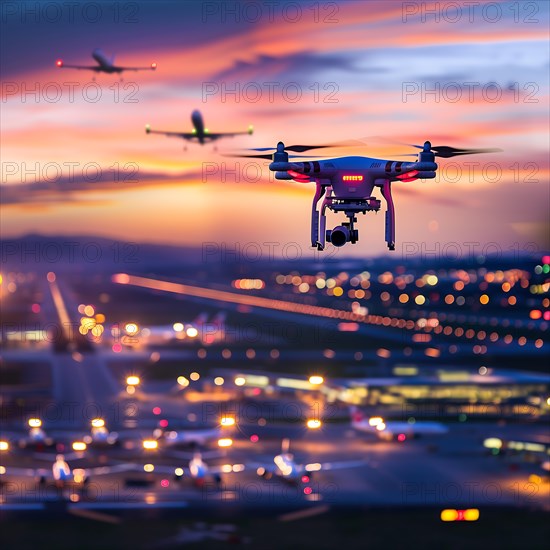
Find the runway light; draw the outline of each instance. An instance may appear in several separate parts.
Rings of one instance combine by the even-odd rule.
[[[130,322],[131,323],[126,323],[125,328],[124,326],[125,331],[128,335],[132,336],[136,335],[139,331],[139,327],[136,323]]]
[[[156,450],[158,447],[158,441],[154,440],[143,440],[142,444],[144,449],[147,450]]]
[[[97,428],[103,427],[105,425],[105,421],[103,419],[99,418],[96,418],[91,421],[91,423],[92,427]]]
[[[319,385],[323,383],[324,382],[324,378],[322,376],[318,375],[311,375],[309,379],[310,384],[315,385]]]
[[[235,418],[231,416],[222,416],[220,420],[220,422],[221,426],[225,427],[229,427],[235,425]]]
[[[187,336],[191,338],[193,338],[197,337],[199,333],[197,329],[194,327],[189,327],[186,331]]]
[[[218,446],[223,448],[224,447],[228,447],[232,446],[233,442],[234,441],[230,438],[223,438],[218,440]]]
[[[502,440],[498,438],[492,437],[493,438],[488,438],[484,440],[483,445],[485,448],[494,449],[500,449],[502,446]]]
[[[197,372],[193,372],[190,374],[190,378],[192,381],[196,381],[200,379],[200,374]]]
[[[176,332],[181,332],[184,330],[184,326],[181,322],[177,322],[173,324],[173,330]]]
[[[386,426],[387,425],[383,422],[381,422],[375,426],[378,431],[382,431],[385,430]]]
[[[380,417],[371,417],[369,420],[369,426],[375,427],[376,426],[383,422],[383,419]]]
[[[4,440],[1,440],[0,443],[0,451],[8,451],[9,449],[9,442]]]
[[[242,386],[246,383],[246,379],[243,377],[239,377],[235,378],[234,382],[236,386]]]
[[[128,386],[136,386],[140,384],[140,379],[138,376],[132,375],[127,377],[126,382]]]
[[[224,384],[224,378],[222,377],[216,377],[214,380],[214,384],[218,386],[220,386]]]
[[[451,509],[446,509],[441,512],[440,516],[441,520],[445,522],[462,521],[477,521],[480,515],[478,509],[467,509],[463,510]]]
[[[42,423],[42,422],[40,419],[36,418],[30,418],[28,421],[28,423],[29,427],[36,428],[41,427]]]
[[[154,465],[149,463],[143,466],[144,471],[149,473],[154,471]]]
[[[178,467],[179,468],[176,468],[174,472],[177,477],[179,477],[183,476],[184,472],[182,468]]]
[[[76,441],[72,443],[72,448],[74,451],[81,452],[85,451],[87,447],[86,443],[82,441]]]
[[[322,424],[320,420],[316,419],[309,419],[307,422],[307,427],[310,429],[316,429],[320,428]]]

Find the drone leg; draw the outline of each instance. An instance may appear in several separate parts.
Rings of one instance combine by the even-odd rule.
[[[391,184],[389,180],[386,180],[382,187],[382,194],[387,203],[387,206],[385,222],[385,238],[389,250],[395,250],[395,212],[394,205],[391,193]]]
[[[317,206],[319,201],[325,192],[325,187],[317,183],[316,187],[316,191],[314,196],[312,205],[311,226],[311,239],[312,247],[317,247],[320,251],[324,248],[324,230],[321,231],[321,237],[323,240],[321,243],[319,232],[319,211],[317,210]]]
[[[320,233],[320,242],[321,250],[325,248],[326,234],[326,208],[332,204],[331,193],[331,189],[328,189],[327,194],[322,204],[320,218],[321,222]]]

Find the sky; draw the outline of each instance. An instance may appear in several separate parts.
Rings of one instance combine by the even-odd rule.
[[[167,243],[199,247],[208,242],[221,243],[295,243],[308,250],[313,184],[275,181],[267,168],[268,162],[222,156],[250,147],[270,147],[282,140],[287,144],[346,143],[321,153],[331,156],[356,155],[398,160],[428,139],[435,145],[503,149],[499,153],[441,160],[438,179],[392,185],[397,214],[397,250],[431,250],[453,245],[511,252],[549,249],[549,2],[410,2],[392,1],[290,2],[282,1],[204,2],[2,2],[0,50],[2,84],[0,129],[1,157],[1,232],[4,239],[30,234],[103,236],[122,241]],[[253,123],[255,133],[216,142],[217,149],[144,133],[146,123],[159,130],[190,131],[192,110],[199,108],[211,132],[244,131]],[[94,65],[90,52],[99,47],[122,65],[147,66],[156,61],[158,70],[96,77],[92,72],[56,68],[57,58],[68,64]],[[385,254],[383,213],[371,214],[359,218],[360,243],[346,247],[346,254],[369,256]],[[332,214],[326,226],[337,225],[338,218]]]

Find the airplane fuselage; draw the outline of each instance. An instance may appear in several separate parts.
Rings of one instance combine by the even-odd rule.
[[[196,134],[199,143],[204,144],[205,132],[204,123],[202,115],[199,110],[194,110],[192,113],[191,118],[195,134]]]

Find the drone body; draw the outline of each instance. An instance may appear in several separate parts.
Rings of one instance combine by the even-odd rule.
[[[438,166],[434,161],[435,155],[431,150],[431,144],[426,142],[417,162],[404,162],[354,156],[319,161],[299,162],[290,162],[283,143],[279,142],[269,169],[275,173],[276,179],[287,180],[291,179],[301,183],[315,182],[316,188],[312,208],[311,231],[311,244],[319,250],[323,250],[327,240],[339,248],[348,242],[355,243],[358,239],[358,232],[355,228],[356,214],[380,210],[381,202],[373,194],[374,187],[379,187],[387,205],[385,239],[389,250],[395,250],[395,213],[390,184],[395,181],[409,182],[418,179],[428,179],[435,178]],[[336,213],[343,212],[349,220],[326,232],[326,208]],[[323,197],[322,205],[318,204]]]

